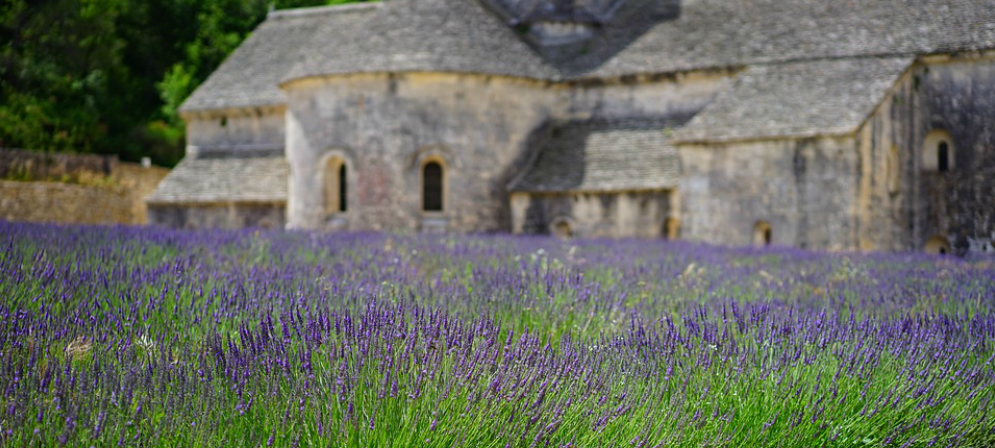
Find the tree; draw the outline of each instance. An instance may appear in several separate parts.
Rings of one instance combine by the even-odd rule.
[[[353,0],[215,0],[3,0],[7,4],[0,11],[0,147],[17,147],[35,150],[89,152],[118,155],[126,161],[150,155],[155,163],[171,166],[183,156],[184,126],[175,111],[191,92],[264,20],[269,7],[286,8],[358,1]]]
[[[40,0],[30,2],[15,0],[0,15],[0,34],[4,43],[0,51],[0,141],[6,146],[88,152],[98,148],[111,131],[107,110],[116,106],[110,94],[112,84],[127,76],[127,69],[121,62],[121,52],[124,44],[117,35],[116,22],[120,12],[116,0]]]

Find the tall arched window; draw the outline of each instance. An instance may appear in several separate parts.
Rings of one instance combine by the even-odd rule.
[[[423,199],[422,210],[428,212],[440,212],[444,210],[444,170],[442,165],[436,161],[430,161],[425,163],[422,169],[422,175]]]
[[[949,133],[943,130],[934,130],[926,136],[923,149],[922,168],[924,171],[944,173],[955,170],[955,155],[956,149],[953,143],[953,139]]]
[[[325,163],[323,173],[323,185],[324,207],[326,217],[330,217],[338,213],[347,212],[347,167],[343,160],[333,157],[329,157]]]
[[[754,225],[754,235],[753,237],[754,245],[759,246],[769,246],[772,241],[772,228],[768,222],[760,220]]]
[[[339,196],[338,211],[343,212],[347,211],[347,170],[346,165],[342,163],[339,168],[339,172],[338,179],[339,183],[338,196]]]

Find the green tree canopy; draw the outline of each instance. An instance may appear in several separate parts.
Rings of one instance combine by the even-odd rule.
[[[268,9],[347,3],[360,0],[5,0],[0,11],[0,147],[13,147],[36,150],[115,154],[128,161],[149,155],[156,163],[170,167],[183,156],[184,127],[175,110],[266,16]]]

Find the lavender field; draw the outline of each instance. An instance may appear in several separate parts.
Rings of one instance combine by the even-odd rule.
[[[484,236],[214,232],[190,233],[158,229],[63,227],[0,222],[0,446],[89,446],[620,447],[994,446],[995,435],[995,267],[990,260],[878,254],[822,254],[782,249],[733,249],[660,241],[582,241]]]

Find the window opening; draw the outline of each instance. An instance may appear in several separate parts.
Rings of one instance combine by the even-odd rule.
[[[338,193],[338,212],[347,212],[347,169],[345,164],[341,163],[339,168],[338,179],[339,184]]]
[[[432,161],[424,165],[423,170],[423,211],[431,212],[436,211],[443,211],[443,167],[437,162]]]
[[[938,144],[938,172],[949,172],[949,144],[945,141]]]

